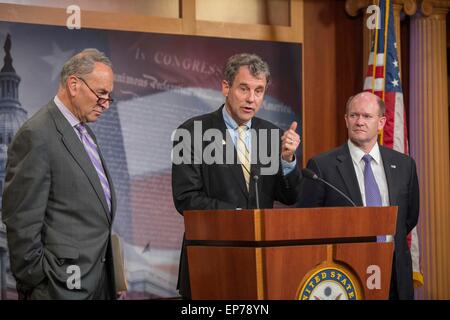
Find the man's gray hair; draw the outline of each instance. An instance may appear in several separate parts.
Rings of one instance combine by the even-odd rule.
[[[255,54],[243,53],[233,55],[229,58],[225,67],[224,74],[224,80],[226,80],[229,86],[231,86],[240,67],[247,66],[252,76],[260,78],[258,77],[264,76],[268,85],[270,80],[270,72],[268,64]]]
[[[386,108],[385,103],[382,99],[377,96],[376,95],[376,100],[379,107],[379,116],[384,116],[386,111]],[[346,114],[349,114],[349,112],[351,104],[352,103],[354,98],[361,94],[361,93],[355,95],[350,97],[347,101],[346,106]]]
[[[61,71],[60,77],[60,81],[63,86],[69,77],[73,75],[81,77],[85,75],[89,74],[93,71],[96,62],[104,64],[112,68],[112,64],[109,58],[102,52],[94,48],[88,48],[76,54],[68,60],[65,63]]]

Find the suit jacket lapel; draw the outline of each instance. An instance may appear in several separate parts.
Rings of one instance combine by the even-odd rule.
[[[246,186],[245,179],[243,174],[241,165],[237,163],[237,152],[235,147],[233,144],[234,160],[234,164],[229,164],[227,165],[233,177],[236,181],[240,189],[247,199],[249,195],[249,193]],[[219,129],[222,133],[223,137],[229,137],[225,140],[233,143],[231,138],[228,133],[223,117],[222,110],[224,106],[223,105],[220,109],[213,113],[214,117],[213,118],[213,127]],[[224,145],[223,153],[225,158],[227,145]]]
[[[338,163],[337,166],[341,176],[346,186],[348,194],[355,204],[359,206],[363,206],[361,194],[358,182],[353,164],[347,144],[344,144],[340,149],[337,158]]]
[[[390,205],[395,205],[396,201],[395,201],[397,193],[397,186],[396,181],[401,181],[395,177],[396,173],[395,169],[396,165],[393,160],[392,154],[389,153],[387,148],[383,147],[384,146],[379,146],[386,178],[388,189],[389,199]]]
[[[101,158],[105,173],[109,183],[111,196],[111,212],[110,216],[108,213],[107,217],[111,224],[115,216],[115,214],[117,207],[117,200],[115,192],[115,189],[112,182],[112,178],[106,165],[105,166],[105,161],[101,153],[100,148],[99,150],[99,154],[100,158]],[[105,201],[106,203],[106,198]]]
[[[105,161],[101,152],[100,147],[98,147],[98,153],[102,163],[104,171],[106,175],[109,184],[111,196],[111,214],[107,215],[109,222],[113,222],[111,221],[114,216],[116,208],[116,197],[111,177]],[[104,201],[103,205],[108,214],[109,209],[107,205],[106,199],[104,195],[103,188],[101,189],[103,197],[100,199],[104,200]],[[86,126],[87,129],[89,133],[97,145],[98,145],[97,140],[92,130],[89,126]],[[97,177],[98,175],[96,171]]]
[[[259,154],[251,154],[252,162],[256,162],[251,164],[251,181],[255,175],[260,176],[261,172],[261,167],[262,165],[260,159]],[[253,145],[259,143],[260,139],[260,122],[258,118],[253,118],[252,121],[252,130],[255,130],[257,139],[255,140],[252,139],[252,149],[256,151],[260,151],[259,149],[259,145]],[[270,151],[271,149],[271,144],[270,136],[269,134],[267,141],[268,145],[267,150]],[[252,190],[251,185],[250,188]]]
[[[57,129],[62,137],[62,142],[86,175],[97,195],[105,211],[106,217],[111,224],[111,217],[104,193],[97,173],[82,143],[69,123],[53,102],[49,103],[49,111],[53,118]],[[110,177],[107,178],[110,182]]]

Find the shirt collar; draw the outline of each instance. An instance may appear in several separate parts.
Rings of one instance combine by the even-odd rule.
[[[365,154],[363,150],[362,150],[358,147],[349,139],[348,142],[349,151],[353,161],[358,164],[359,164]],[[378,143],[375,143],[375,144],[372,149],[369,153],[373,159],[377,164],[381,164],[381,156]]]
[[[59,98],[60,97],[56,96],[55,95],[54,102],[58,108],[62,113],[64,116],[68,121],[72,127],[74,127],[81,122],[80,121],[68,108],[67,108]]]
[[[235,130],[239,127],[235,120],[232,118],[228,111],[226,107],[226,105],[224,105],[222,111],[224,121],[228,129]],[[244,124],[249,130],[251,127],[251,119],[246,123]]]

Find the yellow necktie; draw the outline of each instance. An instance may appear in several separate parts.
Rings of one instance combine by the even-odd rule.
[[[245,125],[241,125],[238,129],[239,136],[237,140],[237,151],[238,157],[242,166],[242,168],[247,188],[248,191],[249,189],[250,177],[250,154],[248,149],[245,143],[245,137],[247,128]]]

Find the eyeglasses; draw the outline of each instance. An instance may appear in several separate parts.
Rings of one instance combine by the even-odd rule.
[[[110,103],[110,104],[114,102],[114,99],[110,97],[106,98],[103,98],[98,95],[97,94],[86,82],[83,78],[79,77],[76,78],[79,78],[88,88],[97,98],[97,104],[100,106],[104,105],[106,102]]]

